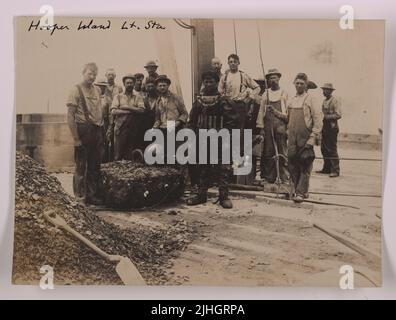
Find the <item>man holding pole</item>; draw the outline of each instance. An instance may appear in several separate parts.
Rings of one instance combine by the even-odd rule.
[[[262,172],[260,177],[270,183],[274,183],[278,179],[282,182],[287,182],[288,176],[286,160],[287,144],[287,109],[288,95],[286,91],[280,88],[279,81],[281,77],[281,73],[276,69],[270,69],[266,75],[266,80],[270,87],[262,97],[259,113],[257,119],[257,127],[261,129],[260,134],[264,140],[264,149],[262,154],[261,163]]]

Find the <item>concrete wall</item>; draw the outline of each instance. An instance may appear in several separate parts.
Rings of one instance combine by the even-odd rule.
[[[50,171],[65,170],[70,171],[74,170],[74,151],[73,140],[67,124],[65,114],[17,114],[16,135],[16,150],[28,155],[41,163]],[[381,136],[377,135],[340,133],[339,138],[340,143],[358,143],[362,146],[379,149],[381,148]]]
[[[62,114],[25,114],[23,115],[17,115],[16,134],[16,150],[25,153],[41,163],[50,171],[61,170],[69,170],[74,167],[74,147],[72,137],[66,121],[66,115]]]

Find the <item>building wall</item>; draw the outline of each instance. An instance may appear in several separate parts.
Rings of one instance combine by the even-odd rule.
[[[337,90],[333,92],[342,102],[343,117],[340,123],[340,132],[377,135],[378,129],[383,127],[382,121],[384,94],[384,67],[383,63],[384,55],[384,21],[367,20],[355,20],[353,30],[340,30],[338,20],[262,20],[258,22],[254,20],[235,20],[235,24],[238,53],[241,59],[240,68],[255,78],[263,76],[260,60],[258,30],[260,30],[264,66],[266,73],[269,68],[277,68],[282,72],[281,85],[291,95],[296,94],[293,82],[295,75],[300,72],[305,72],[319,86],[326,82],[332,82]],[[223,69],[227,68],[227,56],[231,53],[235,52],[233,27],[232,20],[215,20],[215,45],[216,55],[223,60]],[[318,100],[323,101],[322,89],[309,90]]]
[[[61,114],[27,114],[27,115],[17,115],[16,134],[16,150],[25,153],[41,163],[50,171],[58,170],[62,169],[69,170],[74,167],[74,146],[73,139],[66,121],[66,116]]]

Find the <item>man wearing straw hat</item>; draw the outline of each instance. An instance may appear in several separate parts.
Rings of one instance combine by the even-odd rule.
[[[338,120],[342,118],[341,111],[340,101],[335,97],[332,94],[335,89],[332,83],[325,83],[321,88],[325,97],[322,105],[323,117],[324,115],[322,133],[321,150],[324,160],[324,164],[322,170],[318,171],[318,173],[327,174],[331,177],[338,177],[340,173],[339,160],[337,149],[337,141],[339,129],[338,124]]]
[[[261,165],[262,171],[260,177],[270,183],[274,183],[280,177],[281,182],[287,182],[288,178],[288,174],[286,166],[287,138],[286,128],[288,119],[287,114],[288,93],[278,85],[282,74],[276,69],[270,69],[266,75],[267,82],[269,85],[268,94],[263,94],[261,102],[260,109],[257,119],[257,127],[261,129],[260,135],[264,137],[264,148],[262,156]],[[279,161],[279,177],[277,176],[276,161]],[[276,155],[275,148],[278,149],[279,159],[272,158]]]
[[[145,93],[147,90],[146,85],[148,81],[154,81],[158,78],[159,74],[157,73],[158,65],[154,60],[149,60],[144,67],[147,72],[147,75],[144,80],[142,85],[142,89]]]

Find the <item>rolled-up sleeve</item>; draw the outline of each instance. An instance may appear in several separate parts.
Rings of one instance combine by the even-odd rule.
[[[222,75],[220,81],[219,80],[218,90],[220,94],[224,95],[225,93],[225,75],[226,74]]]
[[[110,112],[114,110],[119,108],[120,106],[120,102],[119,97],[117,94],[113,99],[110,109]]]
[[[330,114],[326,114],[324,115],[325,119],[333,120],[337,120],[341,119],[342,115],[341,109],[341,105],[340,101],[336,98],[334,97],[331,102],[331,112]]]
[[[260,87],[257,83],[257,82],[253,80],[250,76],[245,73],[244,74],[244,81],[247,88],[248,88],[249,96],[254,99],[256,98],[260,91]]]
[[[184,104],[181,98],[177,97],[175,102],[179,113],[179,116],[177,120],[182,122],[182,123],[186,124],[188,120],[188,113]]]
[[[161,123],[161,111],[159,107],[158,106],[155,110],[155,121],[153,127],[153,128],[158,129],[160,127]]]
[[[323,123],[323,115],[320,104],[316,98],[312,97],[311,98],[309,102],[309,106],[312,119],[312,132],[307,142],[308,143],[312,145],[315,145],[315,141],[316,142],[320,139]]]
[[[75,87],[70,93],[67,99],[66,105],[68,106],[66,107],[73,107],[77,108],[79,103],[79,93],[77,88]]]
[[[263,94],[260,105],[260,107],[257,119],[256,126],[257,128],[264,129],[264,119],[266,112],[266,98],[265,94]]]
[[[138,95],[137,98],[136,103],[136,107],[138,108],[143,110],[141,111],[146,111],[144,100],[142,96],[140,95]]]

